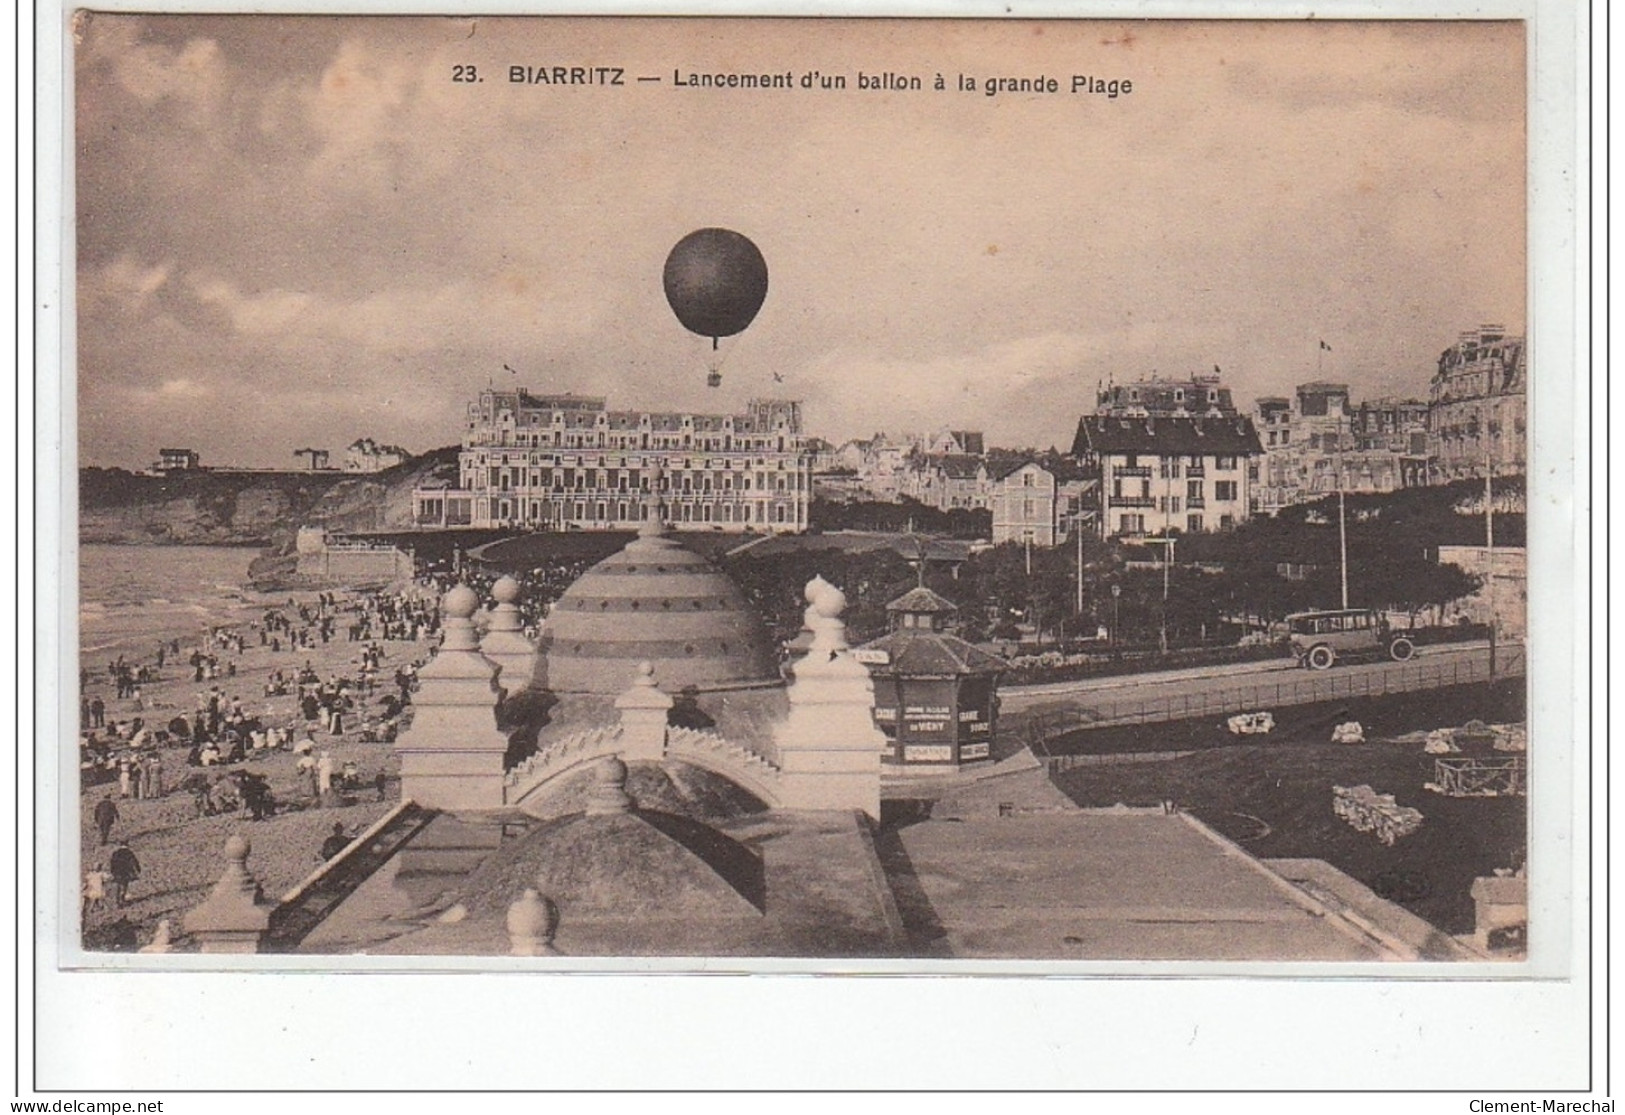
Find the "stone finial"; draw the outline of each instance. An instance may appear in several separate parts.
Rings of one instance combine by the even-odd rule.
[[[550,899],[542,897],[535,888],[527,888],[510,906],[506,916],[506,929],[511,943],[511,954],[517,956],[555,955],[557,951],[553,944],[559,920],[557,905]]]
[[[622,710],[635,709],[669,709],[673,703],[673,699],[658,688],[653,675],[653,666],[649,661],[639,663],[632,685],[615,700],[615,707]]]
[[[170,920],[166,918],[159,921],[156,927],[152,941],[138,950],[141,954],[167,954],[173,950],[172,937],[172,925]]]
[[[810,603],[804,613],[804,623],[814,636],[808,651],[829,653],[848,649],[844,624],[840,618],[847,604],[846,595],[819,575],[814,577],[805,587],[804,596]]]
[[[204,953],[257,953],[269,923],[272,906],[264,902],[261,887],[247,868],[247,859],[252,845],[242,834],[234,834],[227,840],[224,850],[227,862],[225,869],[206,900],[187,914],[183,922],[186,931],[199,939]]]
[[[667,733],[669,712],[674,703],[673,698],[658,688],[653,675],[653,667],[648,661],[639,664],[633,683],[614,702],[619,715],[621,754],[634,760],[659,761],[664,755]]]
[[[517,603],[522,591],[519,582],[511,576],[503,576],[494,583],[491,593],[494,604],[487,616],[488,627],[479,644],[480,652],[501,667],[498,682],[508,697],[533,683],[538,648],[523,634],[523,619]]]
[[[791,707],[788,718],[774,726],[774,739],[781,766],[781,805],[796,809],[861,809],[874,819],[880,816],[880,757],[888,742],[873,720],[874,688],[868,669],[849,654],[844,624],[840,617],[846,606],[845,594],[820,576],[807,583],[804,594],[808,604],[803,617],[812,637],[806,655],[794,664],[794,681],[787,693]]]
[[[211,893],[211,897],[230,896],[247,896],[256,900],[262,896],[261,888],[247,868],[247,861],[252,846],[247,837],[239,833],[233,833],[224,844],[224,853],[227,861],[226,868]]]
[[[628,771],[627,764],[618,757],[611,756],[598,766],[595,782],[589,795],[586,811],[587,815],[605,815],[630,812],[636,804],[626,790]]]
[[[444,634],[439,653],[418,672],[419,687],[413,698],[414,713],[411,726],[397,738],[395,749],[401,760],[401,793],[427,808],[452,810],[500,808],[503,803],[504,758],[510,744],[497,726],[497,712],[504,693],[498,682],[504,667],[481,652],[472,618],[479,609],[479,598],[468,586],[458,585],[444,595],[441,602]],[[525,642],[524,653],[527,659],[533,649]],[[526,673],[524,668],[516,671],[522,680]]]
[[[444,634],[441,651],[466,651],[478,649],[478,643],[472,618],[480,607],[478,597],[472,589],[465,585],[459,584],[447,592],[442,599],[442,606]]]

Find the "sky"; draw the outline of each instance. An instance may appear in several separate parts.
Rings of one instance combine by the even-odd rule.
[[[294,468],[296,448],[342,449],[362,436],[420,451],[458,443],[465,405],[486,385],[605,396],[611,408],[737,412],[753,396],[801,398],[808,432],[828,439],[970,427],[1000,446],[1066,446],[1100,383],[1220,370],[1241,404],[1315,378],[1348,382],[1355,397],[1423,396],[1439,352],[1477,323],[1525,326],[1525,40],[1518,23],[572,20],[91,15],[76,25],[74,152],[79,456],[84,465],[150,466],[161,446],[197,448],[206,464]],[[660,285],[667,251],[691,229],[726,226],[752,238],[768,261],[769,294],[751,327],[722,345],[722,387],[706,386],[711,343],[684,331]],[[511,66],[620,67],[624,86],[512,83]],[[677,73],[792,73],[793,90],[678,87]],[[1056,78],[1057,93],[986,93],[988,77]],[[920,76],[921,91],[859,91],[858,73]],[[1074,76],[1133,83],[1128,94],[1072,93]],[[846,77],[845,90],[800,89],[807,72]]]

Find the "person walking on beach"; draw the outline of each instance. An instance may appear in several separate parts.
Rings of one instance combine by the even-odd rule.
[[[313,755],[307,750],[299,752],[299,757],[296,762],[296,771],[307,780],[310,796],[313,800],[318,797],[317,762]]]
[[[105,886],[108,880],[108,875],[103,864],[99,860],[86,872],[82,895],[81,918],[82,922],[88,921],[90,914],[105,908],[106,896]]]
[[[99,695],[90,700],[90,722],[92,727],[97,728],[105,727],[105,703]]]
[[[322,750],[317,766],[318,797],[325,798],[331,791],[334,766],[330,751]]]
[[[121,798],[127,799],[131,797],[132,789],[131,766],[130,760],[127,755],[119,760],[118,769],[118,779]]]
[[[109,862],[114,901],[117,908],[126,905],[129,886],[140,876],[141,869],[138,859],[126,841],[121,840],[111,856]]]
[[[103,847],[108,844],[112,828],[119,818],[119,812],[110,794],[103,797],[95,807],[93,815],[100,837],[100,843]]]

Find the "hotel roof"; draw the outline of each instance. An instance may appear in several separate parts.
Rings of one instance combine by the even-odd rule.
[[[1251,455],[1263,453],[1257,433],[1249,418],[1127,418],[1100,416],[1087,416],[1080,419],[1072,450],[1075,456],[1092,454],[1140,453],[1160,456]]]

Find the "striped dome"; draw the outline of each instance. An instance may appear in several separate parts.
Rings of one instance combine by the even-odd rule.
[[[670,694],[691,686],[702,690],[777,683],[781,680],[769,636],[733,582],[707,559],[667,537],[649,534],[639,537],[583,574],[555,603],[543,628],[535,684],[559,693],[620,694],[633,682],[639,662],[651,662],[657,684]]]

